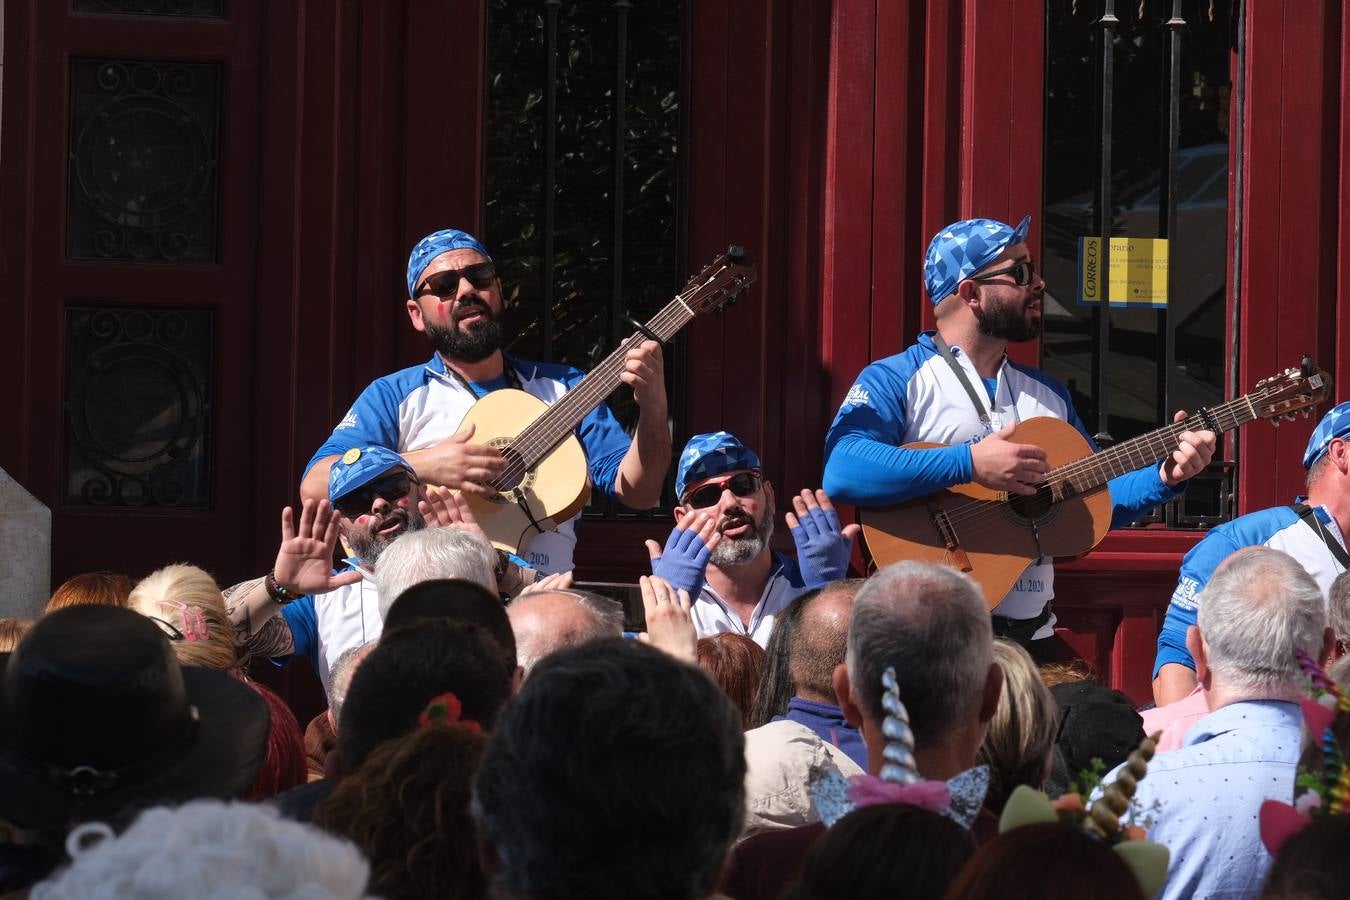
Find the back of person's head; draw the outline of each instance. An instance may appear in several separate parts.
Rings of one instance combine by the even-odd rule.
[[[420,582],[441,579],[461,579],[473,582],[496,594],[497,588],[495,576],[497,557],[495,549],[484,537],[451,527],[437,527],[406,533],[393,541],[380,556],[376,578],[379,590],[379,609],[382,620],[386,617],[392,603],[407,590]]]
[[[1049,690],[1055,703],[1058,723],[1053,768],[1045,783],[1046,793],[1053,797],[1064,793],[1072,782],[1079,781],[1082,772],[1092,769],[1099,760],[1103,771],[1109,771],[1126,760],[1128,756],[1145,738],[1142,720],[1128,696],[1090,680],[1077,680],[1056,684]]]
[[[1327,621],[1326,600],[1316,582],[1294,558],[1276,549],[1250,547],[1229,558],[1214,574],[1197,601],[1199,607],[1197,624],[1206,649],[1206,662],[1215,682],[1228,692],[1250,697],[1277,696],[1299,690],[1303,678],[1295,654],[1300,649],[1315,658],[1321,653]]]
[[[406,734],[418,726],[420,715],[434,697],[453,692],[463,706],[463,716],[490,730],[511,693],[514,671],[504,664],[502,649],[485,629],[473,624],[440,619],[422,621],[414,628],[404,628],[385,634],[355,672],[339,719],[338,744],[344,772],[355,771],[380,743]]]
[[[542,591],[524,595],[514,600],[506,610],[515,637],[518,662],[528,674],[540,660],[557,651],[598,639],[621,636],[623,631],[623,608],[617,601],[588,591],[570,589],[557,591]]]
[[[1089,682],[1102,685],[1103,680],[1099,671],[1091,662],[1080,658],[1043,664],[1039,666],[1040,677],[1047,688],[1053,688],[1059,685],[1081,682]]]
[[[303,732],[294,714],[284,700],[269,688],[257,681],[247,681],[248,685],[266,700],[270,715],[270,724],[265,758],[244,800],[263,801],[305,783],[307,779],[307,763]]]
[[[1325,815],[1315,817],[1312,822],[1288,838],[1278,850],[1259,900],[1340,900],[1346,896],[1350,877],[1350,815]]]
[[[140,581],[130,593],[127,605],[132,609],[154,620],[171,640],[175,652],[181,664],[226,671],[239,666],[242,652],[218,585],[207,572],[193,565],[175,564],[158,570]]]
[[[521,898],[670,898],[674,900],[706,896],[713,888],[727,852],[743,823],[745,763],[741,722],[733,705],[706,674],[640,642],[609,638],[560,651],[541,662],[502,715],[479,770],[473,806],[483,841],[496,861],[491,877],[505,894]]]
[[[16,647],[23,636],[32,626],[31,620],[16,618],[0,618],[0,652],[10,652]]]
[[[749,724],[751,729],[761,727],[778,717],[787,715],[789,704],[796,691],[790,668],[790,649],[797,622],[810,599],[817,595],[820,589],[813,589],[799,596],[775,616],[773,628],[765,645],[765,667],[752,709]]]
[[[1329,588],[1328,595],[1329,624],[1333,631],[1342,654],[1350,651],[1350,571],[1345,571],[1336,577]]]
[[[499,597],[481,585],[467,579],[453,578],[420,582],[404,591],[388,608],[384,620],[384,631],[387,632],[428,619],[443,618],[475,624],[485,629],[502,647],[508,665],[513,671],[517,664],[516,640],[505,609]]]
[[[373,640],[366,643],[346,649],[336,659],[331,667],[327,692],[330,724],[336,734],[342,708],[349,690],[352,678],[359,665],[377,645],[377,641]]]
[[[1058,708],[1029,653],[1019,645],[1005,638],[994,641],[994,658],[1003,671],[1003,683],[997,707],[977,756],[977,761],[990,767],[990,781],[983,806],[996,814],[1001,813],[1008,796],[1017,785],[1040,789],[1049,773],[1059,721]]]
[[[1146,900],[1131,869],[1108,845],[1076,826],[1058,823],[1042,823],[1015,828],[982,845],[966,865],[946,894],[947,900],[1041,900],[1048,897],[1073,898],[1077,900]]]
[[[748,728],[751,708],[759,687],[765,660],[764,650],[752,638],[728,632],[717,633],[697,640],[697,664],[712,677],[737,707],[744,728]]]
[[[131,579],[122,574],[104,571],[97,571],[73,576],[62,583],[50,597],[45,610],[49,612],[74,605],[108,605],[126,607],[133,585]]]
[[[385,900],[485,896],[485,880],[476,854],[475,831],[469,809],[472,782],[488,739],[481,732],[456,724],[428,724],[378,747],[357,770],[343,779],[316,811],[314,824],[355,843],[371,865],[370,889]]]
[[[906,804],[883,804],[856,809],[838,821],[813,845],[803,861],[801,875],[786,895],[787,900],[890,900],[901,897],[911,900],[940,900],[977,847],[971,833],[944,815]]]
[[[196,799],[176,808],[156,807],[143,812],[121,836],[112,837],[104,825],[80,825],[69,844],[79,849],[71,866],[32,888],[32,900],[95,900],[131,898],[138,900],[173,900],[189,896],[202,900],[248,897],[258,900],[360,900],[367,897],[368,866],[355,847],[309,826],[283,819],[274,808],[262,805]]]
[[[797,695],[817,702],[834,703],[833,675],[836,668],[845,663],[850,615],[855,596],[865,583],[865,579],[851,579],[832,583],[824,587],[804,607],[793,630],[789,650],[789,670]]]
[[[855,597],[849,628],[847,663],[851,693],[866,717],[879,724],[883,719],[881,677],[887,667],[895,668],[901,699],[907,708],[917,750],[936,745],[978,715],[993,658],[992,637],[987,608],[979,589],[969,577],[946,566],[902,561],[873,574]]]

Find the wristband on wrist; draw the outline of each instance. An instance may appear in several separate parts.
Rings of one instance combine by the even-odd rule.
[[[269,596],[278,604],[283,605],[289,603],[298,598],[298,595],[290,592],[276,580],[274,570],[265,575],[264,586]]]

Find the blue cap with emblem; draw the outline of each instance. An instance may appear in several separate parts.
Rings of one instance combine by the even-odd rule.
[[[677,497],[683,498],[688,486],[727,472],[750,469],[759,470],[761,464],[757,455],[733,435],[724,431],[696,435],[690,439],[683,450],[678,463],[675,488]]]
[[[1305,469],[1309,469],[1326,453],[1331,441],[1338,438],[1345,439],[1350,435],[1350,400],[1337,405],[1326,414],[1317,425],[1309,441],[1303,460]]]
[[[1025,241],[1031,218],[1027,214],[1015,228],[997,220],[979,218],[960,221],[941,229],[930,242],[925,258],[924,273],[925,287],[932,303],[937,304],[955,292],[959,282],[973,275],[990,264],[1008,247]]]
[[[347,494],[362,487],[394,467],[401,467],[415,478],[415,470],[398,454],[380,445],[349,449],[331,465],[329,480],[329,501],[336,501]]]
[[[415,245],[410,254],[407,269],[407,286],[409,298],[415,298],[416,287],[426,266],[437,256],[455,249],[469,249],[477,252],[490,261],[490,256],[480,241],[472,235],[464,231],[456,229],[443,229],[432,233],[423,238]]]

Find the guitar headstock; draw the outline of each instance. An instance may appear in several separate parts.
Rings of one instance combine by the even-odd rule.
[[[1251,397],[1258,418],[1269,419],[1277,426],[1282,419],[1291,420],[1301,411],[1305,417],[1309,415],[1312,408],[1323,402],[1331,395],[1332,379],[1328,373],[1317,368],[1309,357],[1305,356],[1300,367],[1287,369],[1282,372],[1259,381]]]
[[[732,302],[757,279],[756,266],[749,261],[742,247],[731,245],[725,253],[720,255],[689,280],[678,299],[696,315],[719,310],[725,305]]]

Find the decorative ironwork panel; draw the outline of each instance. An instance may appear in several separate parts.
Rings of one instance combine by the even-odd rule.
[[[154,16],[217,18],[223,18],[223,0],[75,0],[74,8],[76,12],[84,12]]]
[[[214,339],[213,316],[211,311],[73,307],[67,310],[66,425],[66,500],[67,504],[112,507],[165,507],[203,509],[210,505],[208,437],[212,398],[211,379]]]
[[[150,262],[213,261],[216,257],[219,132],[222,74],[219,64],[79,59],[71,61],[71,118],[68,183],[67,254],[69,258],[130,260]]]

